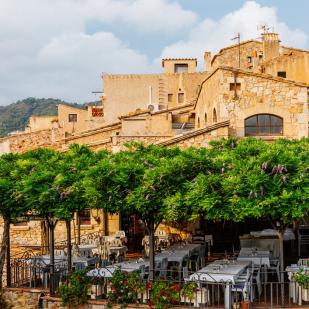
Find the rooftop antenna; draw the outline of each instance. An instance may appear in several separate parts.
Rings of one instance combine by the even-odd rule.
[[[92,91],[91,93],[95,95],[96,101],[98,101],[97,99],[97,95],[99,94],[103,94],[105,92],[101,91]],[[95,106],[97,106],[97,102],[95,104]]]
[[[238,36],[236,36],[230,40],[237,40],[238,44],[238,67],[239,69],[241,65],[241,61],[240,48],[240,39],[241,37],[239,32],[237,35]]]
[[[262,30],[262,32],[263,34],[268,33],[271,28],[272,27],[270,27],[265,23],[257,27],[258,30]]]

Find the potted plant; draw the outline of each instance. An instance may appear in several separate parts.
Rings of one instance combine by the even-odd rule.
[[[294,275],[293,277],[295,281],[301,288],[301,296],[303,301],[309,301],[309,274],[308,270],[304,270],[303,268],[300,268]]]
[[[241,308],[244,309],[250,309],[251,307],[251,303],[249,298],[248,291],[245,291],[244,294],[244,298],[242,302],[241,303]]]
[[[185,303],[189,302],[191,304],[196,296],[197,296],[196,294],[198,286],[197,283],[192,281],[193,282],[188,282],[183,285],[181,293],[181,302]]]

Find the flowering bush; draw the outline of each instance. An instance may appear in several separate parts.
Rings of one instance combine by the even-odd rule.
[[[86,276],[87,270],[80,270],[74,272],[70,274],[68,284],[61,285],[59,289],[60,294],[63,306],[67,306],[69,308],[76,308],[77,306],[86,304],[88,301],[87,292],[88,294],[88,288],[90,284],[90,279]]]
[[[145,290],[145,286],[140,278],[139,273],[133,272],[131,273],[123,272],[119,269],[116,269],[112,276],[110,285],[111,289],[107,296],[108,300],[108,308],[112,308],[112,304],[119,304],[122,308],[126,308],[128,304],[137,303],[138,301],[138,294],[143,292]]]
[[[180,285],[175,283],[168,282],[162,281],[155,281],[152,285],[148,283],[147,288],[151,290],[151,294],[149,304],[150,309],[166,309],[170,308],[179,303],[180,299]]]

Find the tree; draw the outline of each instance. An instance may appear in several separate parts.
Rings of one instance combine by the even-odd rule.
[[[190,209],[192,215],[199,214],[210,220],[222,221],[227,220],[237,222],[243,221],[248,218],[267,218],[272,225],[277,228],[281,246],[280,262],[282,274],[284,270],[283,259],[283,230],[285,225],[302,219],[308,216],[309,204],[309,158],[308,154],[309,146],[309,139],[304,139],[299,141],[281,140],[268,144],[260,140],[252,139],[245,139],[236,143],[223,140],[212,143],[212,154],[217,166],[217,171],[212,175],[200,174],[195,181],[188,183],[186,192],[179,200]]]
[[[0,156],[0,214],[4,221],[4,226],[2,238],[2,243],[0,253],[0,284],[2,288],[2,277],[5,260],[5,255],[7,258],[7,285],[10,286],[10,224],[15,222],[17,218],[26,215],[27,209],[22,202],[21,197],[16,187],[16,182],[33,167],[31,163],[24,160],[20,155],[14,154],[7,154]]]
[[[208,167],[209,159],[205,154],[206,150],[201,151],[192,149],[185,151],[181,151],[177,148],[165,148],[151,145],[147,147],[139,144],[131,144],[127,151],[123,151],[114,155],[110,155],[103,160],[99,162],[97,166],[90,170],[89,175],[88,188],[89,196],[93,199],[95,207],[102,207],[107,211],[113,213],[120,213],[124,215],[136,214],[144,222],[149,234],[150,242],[150,278],[153,278],[154,270],[154,234],[156,229],[163,219],[170,221],[176,221],[185,220],[184,211],[174,206],[170,197],[180,192],[185,181],[193,180],[200,171],[205,171]]]

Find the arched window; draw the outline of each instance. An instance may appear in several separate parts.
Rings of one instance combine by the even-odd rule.
[[[217,121],[217,113],[215,107],[213,110],[213,123],[216,123]]]
[[[204,117],[205,127],[207,124],[207,113],[205,113]]]
[[[247,136],[258,135],[282,135],[283,133],[283,119],[280,117],[274,115],[268,114],[258,114],[245,119],[245,135]]]

